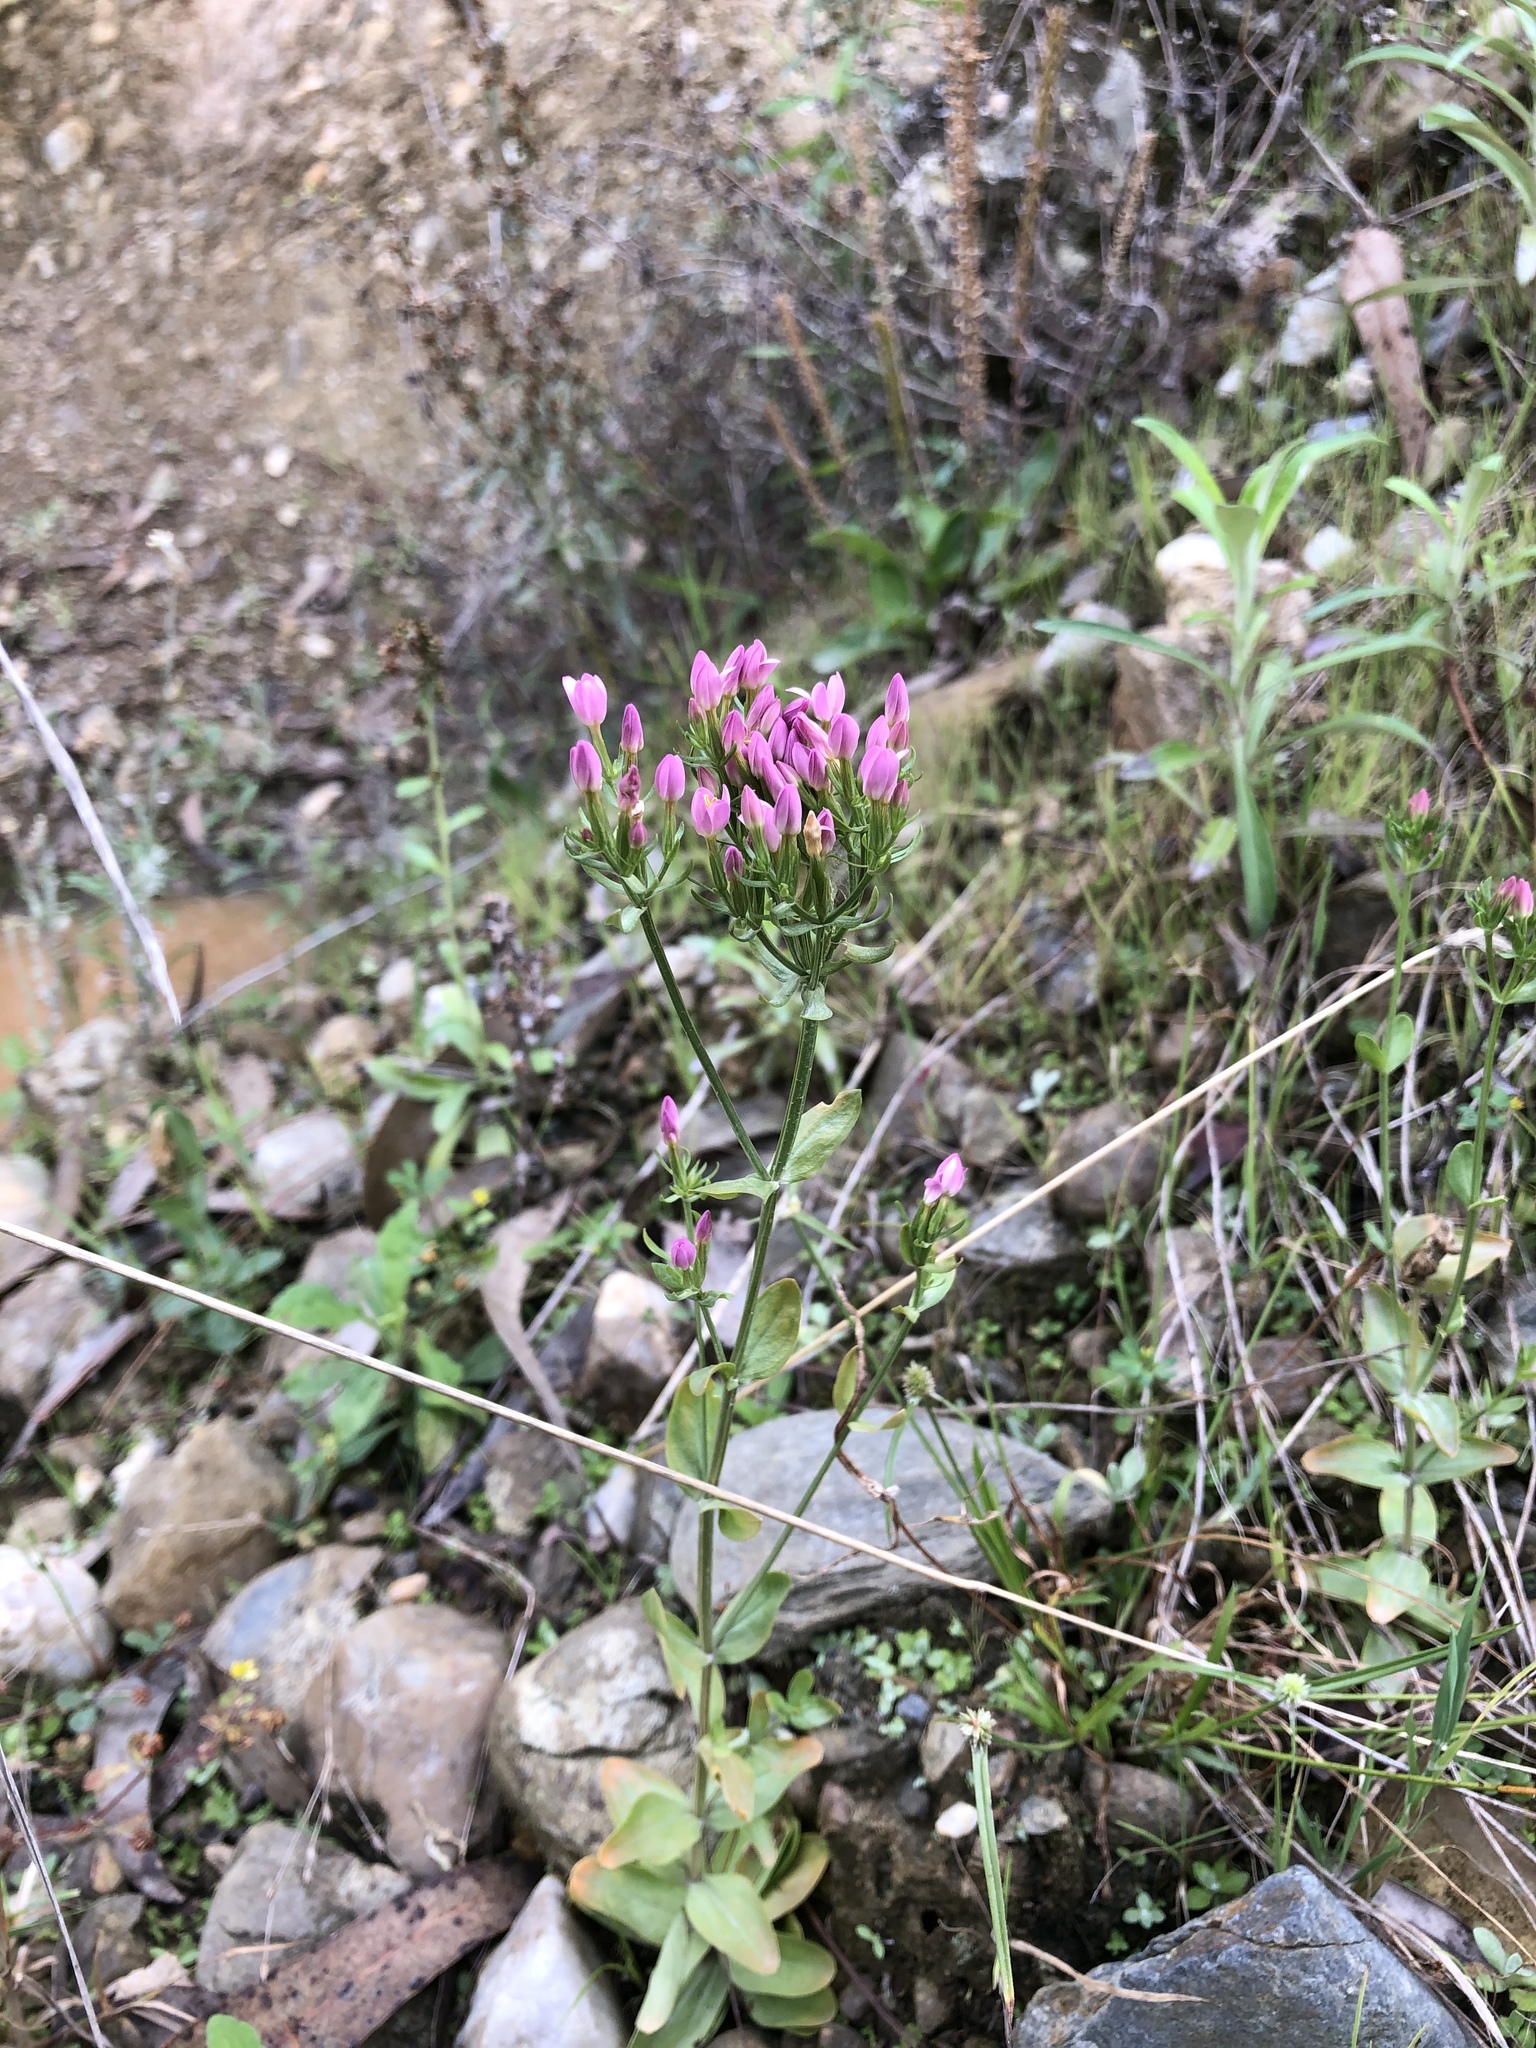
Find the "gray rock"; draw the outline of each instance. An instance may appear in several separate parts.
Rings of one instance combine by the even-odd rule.
[[[1484,1346],[1502,1381],[1508,1381],[1516,1370],[1520,1351],[1527,1346],[1536,1346],[1536,1280],[1519,1280],[1507,1288],[1498,1306],[1489,1317]]]
[[[1341,2048],[1353,2041],[1381,2048],[1470,2048],[1470,2035],[1437,1998],[1312,1875],[1295,1868],[1265,1880],[1246,1896],[1153,1940],[1139,1956],[1094,1969],[1085,1982],[1050,1985],[1038,1993],[1016,2022],[1012,2048],[1233,2048]],[[1096,1983],[1147,1991],[1180,1993],[1197,2002],[1163,2005],[1100,1997]]]
[[[49,1116],[60,1117],[79,1114],[96,1094],[118,1078],[128,1064],[134,1040],[134,1028],[121,1016],[99,1016],[67,1034],[46,1058],[24,1074],[22,1085],[29,1098]]]
[[[299,1281],[327,1288],[345,1303],[359,1301],[357,1269],[376,1250],[376,1234],[364,1226],[353,1226],[321,1237],[310,1246],[300,1272]],[[319,1361],[326,1355],[293,1339],[275,1336],[266,1338],[263,1363],[268,1376],[279,1382],[298,1366]]]
[[[195,1976],[198,1986],[224,1996],[259,1982],[265,1953],[268,1967],[285,1962],[356,1918],[389,1902],[410,1888],[410,1878],[390,1866],[370,1864],[299,1829],[268,1820],[250,1829],[214,1892],[200,1938]]]
[[[1279,360],[1290,367],[1307,367],[1324,362],[1333,362],[1350,326],[1340,295],[1340,267],[1332,266],[1310,281],[1291,308],[1278,347]]]
[[[114,1639],[95,1580],[79,1563],[65,1557],[37,1561],[19,1548],[0,1546],[0,1674],[30,1672],[55,1684],[74,1683],[100,1676],[110,1660]]]
[[[1054,635],[1040,653],[1035,665],[1035,684],[1086,689],[1108,688],[1116,676],[1115,643],[1095,633],[1066,631]],[[1117,608],[1092,601],[1076,605],[1068,615],[1073,621],[1129,629],[1131,619]]]
[[[1117,1763],[1104,1764],[1097,1757],[1086,1756],[1081,1786],[1093,1812],[1106,1818],[1114,1841],[1127,1851],[1141,1851],[1157,1845],[1178,1847],[1186,1831],[1190,1816],[1188,1800],[1176,1780],[1142,1767]]]
[[[609,1274],[598,1291],[585,1363],[577,1389],[578,1399],[616,1421],[637,1423],[670,1377],[680,1351],[669,1298],[655,1281],[621,1269]]]
[[[150,1949],[141,1925],[147,1903],[142,1894],[120,1893],[100,1898],[87,1907],[73,1930],[74,1947],[93,1992],[99,1994],[107,1985],[150,1963]],[[77,1995],[71,1986],[59,1986],[68,1995]]]
[[[507,1648],[500,1631],[442,1605],[403,1605],[381,1609],[343,1635],[306,1696],[301,1729],[312,1755],[320,1755],[328,1742],[336,1773],[355,1798],[383,1815],[388,1852],[397,1866],[424,1878],[461,1862],[465,1848],[482,1840],[493,1819],[494,1799],[477,1798],[487,1725],[505,1670]]]
[[[1161,1148],[1156,1138],[1148,1135],[1126,1143],[1059,1189],[1052,1199],[1059,1212],[1076,1222],[1096,1222],[1146,1203],[1156,1191]],[[1047,1177],[1057,1174],[1133,1129],[1141,1121],[1136,1112],[1121,1103],[1110,1101],[1076,1114],[1060,1134],[1045,1165]]]
[[[238,1662],[252,1662],[258,1671],[252,1687],[261,1703],[282,1713],[288,1726],[297,1728],[311,1683],[325,1666],[337,1642],[358,1620],[357,1596],[383,1557],[381,1549],[341,1543],[294,1555],[258,1574],[222,1609],[205,1634],[202,1649],[226,1673]]]
[[[1391,965],[1390,935],[1395,923],[1395,914],[1384,876],[1371,870],[1337,886],[1329,892],[1326,926],[1318,962],[1320,978],[1345,974],[1376,956],[1375,964]]]
[[[457,2048],[624,2048],[630,2035],[602,1959],[583,1921],[566,1902],[560,1880],[547,1875],[534,1887],[529,1900],[482,1968],[467,2018],[457,2038]]]
[[[296,1489],[289,1473],[250,1431],[224,1417],[195,1427],[170,1457],[151,1457],[134,1472],[122,1492],[104,1605],[119,1627],[149,1627],[185,1612],[209,1619],[232,1591],[274,1561],[278,1546],[271,1525],[292,1513]]]
[[[1053,1282],[1082,1262],[1083,1252],[1080,1238],[1057,1215],[1048,1202],[1039,1202],[997,1227],[965,1254],[965,1265],[990,1274],[1004,1274],[1033,1283]],[[992,1200],[972,1214],[972,1231],[1042,1185],[1040,1176],[1029,1173],[996,1188]]]
[[[0,1393],[30,1410],[45,1389],[54,1363],[105,1321],[105,1312],[89,1292],[85,1268],[73,1260],[62,1260],[32,1277],[0,1302]]]
[[[322,1214],[338,1212],[355,1203],[362,1191],[362,1170],[348,1126],[330,1111],[312,1111],[263,1134],[253,1149],[252,1160],[257,1190],[268,1212],[282,1220],[304,1220]]]
[[[50,1231],[49,1174],[41,1162],[25,1154],[0,1155],[0,1220],[33,1230]],[[0,1293],[50,1256],[15,1238],[4,1237],[0,1239]]]
[[[784,1649],[849,1622],[910,1608],[920,1589],[913,1577],[891,1564],[795,1531],[778,1563],[795,1581],[780,1613],[772,1643]],[[968,1530],[953,1520],[962,1507],[915,1429],[902,1430],[887,1468],[888,1438],[853,1437],[849,1446],[854,1463],[897,1491],[901,1515],[931,1561],[960,1574],[990,1579],[991,1573]],[[819,1409],[781,1417],[736,1435],[726,1453],[722,1485],[768,1505],[796,1509],[806,1486],[831,1447],[836,1416]],[[885,1508],[840,1463],[834,1463],[815,1499],[814,1520],[882,1548],[889,1547]],[[1050,1457],[1006,1440],[1007,1463],[1020,1496],[1048,1514],[1066,1470]],[[781,1533],[767,1523],[750,1542],[716,1543],[715,1580],[717,1602],[737,1591]],[[1073,1483],[1066,1497],[1064,1534],[1069,1545],[1090,1539],[1106,1525],[1111,1511],[1102,1493],[1088,1481]],[[681,1597],[692,1606],[696,1593],[696,1507],[685,1499],[671,1548],[671,1567]],[[995,1479],[1002,1472],[998,1448],[989,1432],[946,1422],[946,1436],[962,1470],[969,1473],[974,1450]],[[866,1418],[884,1421],[893,1411],[871,1408]],[[913,1554],[904,1536],[896,1552]]]
[[[1323,1347],[1314,1339],[1299,1335],[1260,1338],[1248,1346],[1248,1361],[1256,1384],[1263,1390],[1276,1417],[1283,1422],[1293,1421],[1302,1414],[1334,1368]],[[1244,1392],[1242,1402],[1250,1411],[1257,1405],[1252,1396]]]
[[[1189,1345],[1180,1303],[1181,1294],[1198,1338],[1202,1333],[1201,1307],[1215,1305],[1213,1299],[1220,1285],[1221,1263],[1214,1237],[1207,1229],[1182,1226],[1149,1234],[1143,1251],[1151,1309],[1149,1328],[1157,1358],[1187,1358]]]
[[[637,1601],[623,1601],[585,1623],[519,1671],[503,1686],[492,1717],[490,1747],[492,1773],[510,1808],[530,1825],[550,1863],[562,1871],[597,1847],[613,1827],[597,1781],[601,1763],[609,1754],[634,1758],[683,1782],[691,1766],[691,1713],[674,1695],[654,1634]]]
[[[62,1495],[54,1495],[29,1503],[17,1511],[7,1532],[5,1542],[33,1557],[70,1548],[78,1534],[79,1516],[72,1502]]]
[[[562,1508],[572,1506],[581,1497],[582,1482],[560,1442],[528,1429],[515,1427],[486,1446],[486,1471],[483,1486],[497,1533],[521,1542],[533,1533],[547,1488],[553,1486]]]

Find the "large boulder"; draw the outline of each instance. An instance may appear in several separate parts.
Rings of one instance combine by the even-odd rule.
[[[500,1631],[445,1606],[398,1606],[378,1610],[342,1637],[307,1692],[301,1729],[311,1755],[328,1754],[341,1781],[360,1803],[382,1814],[387,1849],[394,1863],[414,1876],[426,1877],[460,1863],[467,1848],[483,1840],[493,1818],[494,1801],[478,1797],[487,1724],[505,1671],[507,1648]]]
[[[1139,1955],[1094,1969],[1085,1979],[1049,1986],[1037,1993],[1015,2024],[1012,2048],[1234,2048],[1347,2048],[1347,2044],[1415,2044],[1415,2048],[1470,2048],[1472,2036],[1420,1980],[1311,1873],[1294,1868],[1264,1881],[1246,1896],[1153,1940]],[[1104,1995],[1110,1989],[1179,1995],[1180,2002],[1163,2004]]]
[[[279,1548],[272,1524],[291,1515],[295,1497],[294,1481],[278,1460],[251,1432],[224,1417],[195,1427],[170,1457],[151,1457],[132,1474],[123,1491],[104,1604],[119,1627],[150,1627],[186,1612],[199,1619],[211,1619],[231,1591],[273,1562]]]
[[[886,1506],[840,1462],[833,1463],[807,1512],[816,1522],[897,1556],[921,1557],[959,1575],[990,1579],[993,1575],[963,1518],[965,1510],[915,1427],[907,1426],[895,1438],[858,1436],[848,1439],[848,1455],[879,1485],[896,1489],[903,1529],[891,1543]],[[925,1589],[917,1578],[886,1558],[846,1550],[831,1539],[793,1532],[777,1563],[794,1581],[779,1614],[772,1643],[781,1650],[852,1622],[910,1610]],[[976,1454],[995,1484],[1002,1480],[1004,1455],[1014,1490],[1046,1520],[1060,1497],[1067,1545],[1081,1545],[1106,1529],[1112,1508],[1103,1490],[1039,1452],[960,1422],[945,1420],[945,1437],[961,1471],[969,1475]],[[798,1512],[803,1493],[831,1449],[837,1417],[831,1410],[811,1410],[774,1419],[738,1434],[726,1450],[722,1486],[768,1505]],[[726,1600],[746,1582],[783,1531],[769,1521],[746,1543],[716,1541],[715,1588],[717,1602]],[[669,1561],[679,1593],[691,1607],[697,1596],[697,1506],[685,1499],[674,1533]],[[876,1423],[889,1420],[893,1411],[872,1406],[865,1418]]]
[[[632,1757],[683,1782],[691,1765],[691,1714],[673,1693],[652,1627],[635,1601],[623,1601],[578,1627],[538,1658],[522,1666],[501,1691],[491,1723],[490,1756],[493,1775],[509,1807],[532,1829],[549,1861],[562,1871],[596,1848],[613,1826],[597,1782],[601,1763],[608,1754]]]

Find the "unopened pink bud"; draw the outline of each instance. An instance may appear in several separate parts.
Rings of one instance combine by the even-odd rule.
[[[765,780],[774,767],[773,756],[768,742],[761,732],[753,732],[748,740],[746,750],[746,762],[749,772],[761,780]]]
[[[648,838],[647,830],[640,815],[637,811],[632,817],[628,836],[630,847],[637,849],[642,848],[646,845]]]
[[[1431,808],[1431,799],[1427,788],[1420,788],[1408,800],[1407,811],[1410,818],[1420,821],[1429,815]]]
[[[924,1200],[926,1204],[932,1204],[946,1197],[958,1197],[964,1188],[966,1175],[963,1163],[958,1153],[951,1153],[941,1163],[937,1170],[924,1182]]]
[[[803,830],[803,839],[807,855],[813,860],[819,860],[823,853],[823,841],[819,814],[811,812],[806,815]]]
[[[887,746],[889,742],[890,721],[882,714],[877,716],[871,723],[866,736],[866,749]]]
[[[562,680],[564,689],[578,722],[593,730],[599,728],[605,719],[607,704],[606,688],[599,676],[584,672],[578,679],[566,675]]]
[[[1536,910],[1536,897],[1528,880],[1522,877],[1510,876],[1502,883],[1497,892],[1497,899],[1504,904],[1512,915],[1523,919],[1531,917]]]
[[[694,1237],[696,1245],[701,1248],[708,1244],[712,1235],[712,1213],[706,1210],[701,1213],[695,1228]]]
[[[875,802],[888,803],[894,796],[899,776],[899,763],[895,752],[886,747],[881,746],[870,749],[865,755],[860,772],[862,786],[867,797]]]
[[[782,716],[782,708],[771,683],[765,683],[753,699],[747,713],[748,730],[769,732]]]
[[[783,835],[772,810],[768,810],[763,819],[761,828],[764,844],[770,853],[777,853],[782,845]]]
[[[859,745],[860,729],[856,720],[845,712],[836,712],[828,722],[828,751],[833,759],[841,761],[851,760]]]
[[[756,689],[768,679],[780,664],[777,659],[768,657],[764,644],[759,638],[742,651],[739,669],[739,686],[747,693]]]
[[[819,814],[819,821],[823,851],[828,853],[835,848],[837,842],[834,819],[830,810],[823,807]]]
[[[626,756],[633,758],[643,750],[644,740],[642,723],[637,708],[632,704],[626,704],[621,723],[621,749]]]
[[[632,762],[620,774],[616,788],[617,801],[621,810],[626,812],[635,811],[641,800],[641,779],[639,767]]]
[[[787,783],[776,799],[774,809],[774,821],[782,837],[792,837],[800,832],[803,820],[803,808],[798,788],[792,783]]]
[[[685,781],[684,763],[677,754],[667,754],[658,762],[654,779],[654,789],[658,800],[667,805],[674,805],[680,801],[684,793]]]
[[[658,1116],[658,1127],[661,1146],[669,1149],[677,1145],[680,1135],[680,1115],[675,1101],[669,1094],[662,1099]]]
[[[601,760],[590,741],[582,740],[571,748],[569,757],[572,780],[579,791],[585,794],[594,794],[602,788],[603,773]]]
[[[728,882],[736,883],[742,880],[745,870],[745,861],[740,849],[733,843],[727,845],[722,858],[723,873]]]
[[[728,685],[713,662],[704,651],[696,652],[690,678],[691,699],[699,714],[706,714],[716,708],[728,690]]]
[[[810,702],[814,715],[825,723],[843,712],[846,700],[845,685],[840,673],[835,673],[814,687],[810,694]]]
[[[891,678],[884,701],[885,716],[892,726],[908,720],[910,707],[907,686],[899,673]]]
[[[684,1235],[674,1240],[669,1249],[670,1264],[677,1270],[686,1272],[694,1266],[697,1258],[697,1250],[695,1244]]]
[[[747,728],[745,719],[739,707],[733,705],[721,724],[721,745],[728,754],[744,749],[747,742]]]

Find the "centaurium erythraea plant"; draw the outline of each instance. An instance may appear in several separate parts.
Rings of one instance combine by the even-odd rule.
[[[606,745],[607,689],[595,674],[564,680],[581,736],[570,752],[579,813],[565,840],[574,861],[616,898],[619,928],[642,930],[679,1023],[747,1158],[747,1177],[722,1183],[688,1150],[676,1101],[662,1098],[656,1148],[669,1205],[679,1212],[649,1241],[658,1280],[694,1321],[698,1366],[675,1391],[667,1420],[667,1461],[679,1480],[718,1483],[740,1392],[785,1372],[800,1340],[801,1296],[792,1277],[764,1285],[765,1254],[784,1191],[818,1173],[853,1130],[862,1106],[856,1090],[807,1106],[830,981],[839,969],[887,955],[885,878],[915,842],[910,704],[902,677],[892,677],[880,712],[862,736],[840,675],[803,690],[786,690],[760,640],[717,663],[701,650],[692,664],[682,742],[647,771],[644,727],[635,706],[622,710],[617,756]],[[609,1759],[600,1776],[615,1832],[571,1873],[570,1894],[584,1909],[659,1952],[635,2026],[640,2038],[665,2031],[667,2048],[695,2048],[713,2036],[734,1993],[760,2025],[806,2034],[834,2019],[833,1957],[803,1936],[795,1911],[825,1869],[827,1848],[780,1808],[782,1793],[822,1755],[809,1731],[837,1711],[815,1697],[807,1670],[782,1695],[753,1692],[744,1723],[730,1722],[724,1673],[762,1651],[791,1581],[775,1567],[788,1532],[782,1531],[723,1610],[715,1611],[714,1546],[756,1536],[757,1518],[698,1498],[696,1619],[692,1626],[649,1592],[644,1601],[675,1689],[692,1703],[697,1731],[692,1784],[682,1788],[627,1759]],[[685,873],[698,903],[777,970],[785,1002],[799,1009],[794,1071],[778,1143],[764,1159],[723,1082],[669,964],[655,917],[660,892]],[[917,1273],[908,1318],[942,1297],[955,1271],[943,1248],[957,1233],[964,1167],[952,1156],[932,1176],[902,1238]],[[708,1270],[717,1205],[741,1197],[760,1204],[736,1336],[722,1342]],[[890,1380],[901,1351],[898,1333],[883,1358],[839,1372],[832,1443],[797,1505],[804,1515],[864,1408]]]

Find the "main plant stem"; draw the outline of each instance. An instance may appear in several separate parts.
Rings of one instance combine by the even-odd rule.
[[[688,1008],[669,962],[651,911],[647,908],[641,911],[640,926],[660,975],[673,1011],[687,1038],[703,1073],[755,1172],[765,1171],[761,1157],[721,1079]]]
[[[1407,925],[1411,907],[1412,880],[1404,880],[1401,898],[1394,890],[1394,906],[1397,912],[1393,975],[1381,1041],[1383,1057],[1378,1075],[1379,1091],[1379,1163],[1382,1232],[1389,1273],[1395,1264],[1392,1245],[1395,1226],[1391,1190],[1390,1134],[1391,1050],[1400,997],[1407,936]]]

